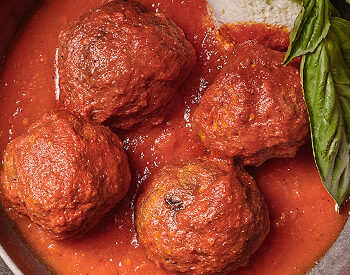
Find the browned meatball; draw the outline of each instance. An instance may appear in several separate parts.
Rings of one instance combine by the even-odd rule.
[[[281,65],[285,54],[275,51],[260,45],[245,44],[237,49],[212,84],[204,94],[200,104],[194,115],[194,126],[206,146],[230,156],[235,156],[246,165],[259,165],[267,159],[275,157],[291,157],[295,155],[297,150],[308,138],[309,127],[307,113],[302,91],[298,65],[294,63],[287,66]]]
[[[31,126],[27,134],[21,135],[15,139],[7,146],[1,180],[4,195],[11,201],[18,212],[28,215],[32,221],[45,229],[52,238],[62,239],[80,236],[99,222],[104,214],[117,204],[127,191],[129,186],[130,176],[127,158],[119,138],[106,127],[88,121],[78,116],[62,111],[55,111],[47,114]]]
[[[59,41],[59,58],[58,62],[60,89],[60,101],[71,109],[77,111],[82,114],[91,116],[94,121],[101,122],[107,120],[112,127],[127,129],[138,123],[149,124],[157,124],[163,121],[165,110],[180,84],[187,78],[195,61],[195,52],[192,46],[185,38],[183,31],[163,14],[149,11],[140,4],[134,1],[113,1],[81,17],[60,34]]]
[[[154,176],[152,183],[138,200],[136,216],[136,226],[140,243],[145,247],[148,257],[157,264],[171,271],[188,272],[192,271],[197,274],[207,274],[234,270],[247,264],[251,255],[259,248],[269,231],[269,216],[267,207],[253,179],[244,171],[223,161],[199,159],[186,164],[164,167],[159,173]]]

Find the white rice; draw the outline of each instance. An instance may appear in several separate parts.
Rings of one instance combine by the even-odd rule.
[[[249,22],[254,22],[272,24],[286,27],[290,30],[292,29],[294,22],[301,9],[301,6],[292,0],[207,0],[219,25],[226,23]]]

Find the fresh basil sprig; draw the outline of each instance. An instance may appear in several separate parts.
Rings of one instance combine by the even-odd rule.
[[[285,57],[285,65],[296,56],[302,56],[301,71],[301,78],[303,86],[305,101],[308,109],[314,158],[323,184],[339,206],[350,196],[350,23],[339,17],[338,11],[326,0],[303,0],[303,8],[295,22],[290,38],[290,45]]]

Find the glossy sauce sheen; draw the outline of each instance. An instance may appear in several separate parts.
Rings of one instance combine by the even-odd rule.
[[[197,52],[198,64],[187,82],[183,85],[171,116],[166,124],[158,126],[142,134],[122,132],[118,133],[123,140],[129,159],[133,179],[127,196],[103,221],[100,225],[82,239],[59,242],[53,241],[26,218],[16,216],[10,208],[8,212],[15,222],[35,254],[55,273],[66,274],[168,274],[147,259],[142,247],[138,245],[134,227],[134,203],[152,173],[167,163],[184,160],[202,155],[204,151],[197,135],[192,132],[190,121],[193,110],[198,104],[202,93],[212,81],[225,62],[226,56],[219,46],[208,15],[205,0],[187,0],[159,1],[144,0],[144,4],[151,9],[164,12],[184,30],[187,38],[194,46]],[[292,159],[276,159],[268,161],[260,167],[248,170],[255,179],[266,199],[270,212],[271,232],[263,245],[252,258],[248,266],[238,270],[233,274],[303,274],[319,260],[334,242],[348,217],[347,212],[339,216],[335,210],[335,204],[322,186],[313,161],[310,144],[301,148],[298,155]],[[55,91],[55,56],[58,34],[67,24],[89,10],[102,4],[107,1],[99,0],[73,1],[69,0],[55,0],[45,2],[33,16],[18,38],[8,58],[0,78],[0,108],[3,116],[0,122],[0,139],[1,157],[8,142],[27,130],[28,126],[45,113],[57,106]]]

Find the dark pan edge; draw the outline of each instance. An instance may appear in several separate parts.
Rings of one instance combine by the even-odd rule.
[[[41,264],[24,243],[18,236],[0,206],[0,255],[15,274],[51,274],[42,263]],[[345,275],[350,274],[350,255],[349,251],[350,243],[350,217],[343,230],[336,241],[320,262],[307,274],[312,275]],[[0,46],[0,66],[3,60],[9,45],[16,32],[26,16],[40,0],[29,0],[25,1],[19,0],[0,0],[0,7],[11,4],[18,10],[11,14],[11,18],[5,22],[9,30],[6,37],[1,37],[1,41],[9,41]],[[341,12],[345,18],[350,19],[350,5],[346,4],[344,0],[333,0],[332,2]],[[0,16],[8,17],[8,14],[3,14],[4,9],[0,9]],[[0,274],[8,274],[6,270],[0,269]]]
[[[50,274],[46,267],[41,263],[39,261],[33,254],[19,237],[18,235],[11,225],[11,223],[2,209],[0,209],[0,233],[1,237],[0,240],[0,246],[3,250],[2,252],[0,248],[0,255],[12,271],[16,274],[20,274],[19,271],[23,272],[25,274],[37,274],[39,275]],[[7,254],[1,255],[5,250]],[[0,270],[0,274],[2,274],[3,270]]]
[[[331,274],[336,275],[345,275],[350,274],[350,255],[349,251],[350,243],[350,218],[349,218],[343,230],[336,241],[320,262],[309,272],[309,275],[327,275]],[[314,248],[317,249],[317,247]]]

